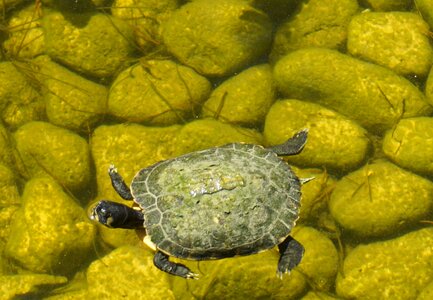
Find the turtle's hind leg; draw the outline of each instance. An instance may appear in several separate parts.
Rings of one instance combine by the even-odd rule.
[[[303,129],[297,133],[292,137],[282,144],[273,146],[266,148],[276,153],[277,155],[282,156],[286,156],[299,154],[303,149],[306,143],[308,134],[308,129]]]
[[[123,199],[127,200],[131,200],[134,198],[133,197],[129,188],[125,183],[121,175],[117,173],[117,169],[113,166],[115,165],[110,165],[108,171],[108,173],[110,177],[112,185],[115,190]]]
[[[304,252],[304,247],[300,243],[290,236],[288,236],[282,243],[278,245],[280,253],[280,258],[278,264],[277,275],[280,279],[284,273],[288,273],[299,264],[303,256]]]
[[[198,279],[198,274],[192,273],[190,269],[184,265],[179,263],[176,263],[169,261],[169,257],[165,254],[160,251],[157,251],[154,257],[154,265],[159,269],[170,274],[182,277],[188,279]]]

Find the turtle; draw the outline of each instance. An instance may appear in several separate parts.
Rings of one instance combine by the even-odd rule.
[[[96,203],[90,211],[89,218],[111,228],[121,228],[145,230],[143,242],[156,251],[153,260],[155,266],[164,272],[189,279],[197,279],[198,275],[182,264],[169,261],[170,256],[188,260],[207,260],[248,255],[268,250],[278,245],[280,256],[277,268],[277,276],[281,278],[284,273],[288,273],[301,262],[304,252],[303,246],[289,235],[298,217],[300,205],[301,185],[312,178],[301,179],[297,177],[290,167],[280,156],[296,155],[300,153],[307,141],[308,129],[303,129],[282,144],[266,148],[259,145],[240,143],[234,143],[189,153],[178,157],[162,161],[138,171],[129,188],[113,164],[109,166],[108,172],[113,188],[123,199],[135,201],[131,207],[117,202],[102,200]]]

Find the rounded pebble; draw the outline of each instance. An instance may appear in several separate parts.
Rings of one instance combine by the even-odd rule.
[[[336,288],[337,294],[345,299],[415,299],[419,293],[429,282],[433,280],[433,270],[431,267],[433,263],[433,252],[432,248],[433,240],[433,228],[425,228],[405,234],[394,239],[372,243],[355,247],[344,260],[343,269],[336,281]]]
[[[114,164],[128,185],[137,172],[141,169],[163,160],[170,158],[173,154],[173,141],[182,126],[176,125],[158,128],[156,127],[147,127],[136,124],[121,124],[117,125],[103,125],[96,128],[92,136],[91,151],[95,166],[98,197],[114,200],[121,202],[124,201],[115,191],[112,187],[108,171],[109,165]],[[130,201],[125,204],[131,205]]]
[[[433,118],[425,117],[419,117],[417,118],[410,118],[401,120],[394,128],[388,131],[384,137],[382,147],[384,152],[387,157],[399,165],[415,172],[423,174],[433,175]]]
[[[272,104],[275,100],[275,88],[272,76],[271,67],[267,64],[253,66],[226,80],[213,91],[208,99],[203,105],[202,112],[202,117],[211,117],[232,124],[236,124],[248,126],[257,126],[263,123],[267,112]]]
[[[40,16],[35,11],[34,5],[30,5],[25,8],[13,14],[13,16],[9,19],[8,24],[9,38],[3,43],[4,53],[7,57],[16,59],[31,58],[43,53],[45,45],[44,40],[44,34],[41,25]]]
[[[406,10],[410,9],[411,6],[413,1],[411,0],[360,0],[360,3],[364,6],[371,8],[374,11],[395,11]]]
[[[321,290],[329,290],[333,287],[338,270],[338,263],[339,259],[337,250],[333,243],[325,234],[314,228],[306,226],[296,226],[293,231],[293,237],[303,245],[305,249],[304,257],[298,267],[299,271],[309,279],[309,283]]]
[[[354,56],[389,68],[399,74],[415,76],[426,77],[432,64],[433,58],[433,47],[430,43],[430,39],[426,34],[429,30],[429,25],[423,20],[419,14],[407,12],[370,12],[356,15],[351,21],[348,30],[347,48],[349,53]]]
[[[89,267],[87,271],[88,295],[89,299],[117,299],[121,298],[130,299],[162,299],[166,300],[175,299],[168,282],[168,275],[163,273],[153,265],[152,252],[137,247],[127,246],[118,248],[99,260],[94,261]]]
[[[147,0],[114,0],[111,6],[111,12],[113,16],[126,21],[134,29],[133,32],[136,42],[142,52],[146,52],[151,51],[162,44],[161,29],[160,25],[166,21],[170,15],[178,6],[178,0],[156,0],[151,1]]]
[[[40,298],[38,299],[45,298],[42,296],[52,289],[59,287],[59,288],[66,283],[67,283],[68,279],[62,276],[53,276],[45,274],[20,274],[18,275],[14,275],[0,276],[0,292],[3,300],[10,300],[22,298],[28,298],[30,297],[35,299]]]
[[[26,75],[33,73],[28,71],[29,65],[24,62],[0,62],[0,98],[5,100],[0,102],[0,115],[5,124],[10,128],[14,129],[30,121],[43,120],[45,117],[45,104],[42,98],[36,89],[34,88],[35,82],[29,81]]]
[[[294,134],[304,128],[308,129],[308,140],[302,152],[298,155],[288,158],[288,161],[306,167],[322,167],[343,172],[359,167],[366,159],[371,146],[366,130],[359,126],[358,124],[336,112],[314,103],[292,99],[286,99],[275,102],[267,114],[264,129],[264,135],[268,144],[273,145],[282,144]]]
[[[44,90],[44,98],[46,102],[46,113],[50,122],[55,125],[67,128],[74,131],[83,132],[87,132],[96,123],[101,120],[106,108],[106,100],[108,92],[106,87],[84,78],[72,72],[58,64],[50,60],[48,56],[40,56],[33,62],[39,66],[38,75],[42,79]]]
[[[121,20],[111,17],[106,14],[84,13],[75,15],[77,25],[72,23],[59,12],[51,12],[43,16],[43,28],[45,35],[45,39],[46,53],[55,60],[60,62],[79,72],[93,76],[100,77],[107,77],[112,75],[129,59],[133,51],[132,45],[128,42],[132,39],[132,28]]]
[[[417,11],[430,26],[431,29],[433,25],[433,2],[430,0],[416,0],[415,3],[415,7]],[[412,1],[410,0],[401,0],[400,1],[404,1],[412,3]],[[389,1],[387,0],[375,0],[378,1]],[[399,1],[399,0],[392,0],[395,1]]]
[[[10,206],[19,205],[21,201],[16,181],[17,181],[16,174],[12,172],[13,171],[6,166],[0,163],[0,194],[4,196],[0,200],[0,207],[6,207]]]
[[[156,125],[169,125],[182,122],[198,114],[199,106],[205,101],[209,94],[211,89],[211,84],[206,78],[198,74],[192,69],[167,60],[152,60],[150,61],[143,61],[130,67],[119,74],[111,86],[109,93],[108,104],[108,109],[111,114],[117,117],[130,122],[141,122]]]
[[[305,292],[307,288],[307,284],[303,275],[295,269],[291,271],[290,275],[287,274],[283,275],[282,279],[278,278],[276,272],[279,254],[277,250],[270,250],[258,254],[252,255],[213,261],[200,261],[197,269],[197,262],[193,261],[185,261],[187,266],[198,271],[200,276],[199,280],[186,282],[181,278],[172,278],[172,284],[174,293],[178,299],[189,299],[193,298],[206,299],[248,299],[252,297],[256,299],[275,299],[279,300],[288,299],[296,299]]]
[[[378,161],[367,165],[342,178],[336,185],[331,195],[329,209],[332,215],[340,225],[351,233],[363,237],[382,237],[409,228],[428,216],[433,204],[433,182],[402,169],[387,161]]]
[[[233,0],[224,0],[216,1],[198,0],[186,4],[174,12],[164,25],[163,32],[163,40],[169,52],[186,65],[196,69],[199,73],[212,76],[225,76],[240,70],[264,54],[271,42],[272,34],[272,27],[268,16],[261,11],[250,6],[243,1]]]
[[[22,198],[22,206],[14,216],[11,226],[9,238],[6,245],[5,254],[24,268],[39,273],[51,273],[65,275],[77,270],[88,258],[93,249],[93,241],[96,232],[95,227],[91,224],[82,208],[70,196],[65,193],[60,185],[49,177],[31,179],[26,183]]]
[[[299,215],[299,219],[296,223],[303,224],[313,224],[319,220],[325,212],[326,214],[330,194],[334,185],[335,185],[336,180],[325,171],[321,169],[299,169],[292,166],[294,173],[300,178],[312,178],[312,180],[302,186],[301,195],[302,193],[301,204]]]
[[[202,120],[197,120],[184,125],[177,134],[174,143],[174,156],[177,156],[192,152],[235,142],[241,142],[251,144],[263,144],[263,137],[258,131],[228,124],[212,119],[204,119]]]
[[[334,49],[341,49],[345,46],[347,35],[347,27],[353,15],[358,12],[359,6],[356,0],[310,0],[307,2],[303,2],[295,15],[279,26],[275,34],[271,55],[271,60],[276,61],[288,53],[297,49],[313,47],[320,47]]]
[[[70,131],[45,122],[30,122],[20,127],[14,134],[17,150],[17,160],[20,173],[26,178],[46,176],[51,176],[57,180],[61,185],[73,191],[85,190],[90,182],[91,175],[90,166],[90,158],[88,144],[83,138]]]
[[[287,55],[277,62],[274,69],[274,76],[278,88],[286,97],[295,99],[312,101],[334,110],[352,119],[373,133],[380,134],[387,129],[391,128],[396,122],[402,118],[427,115],[433,112],[433,108],[427,103],[423,94],[409,81],[386,68],[359,60],[333,50],[321,48],[310,48],[294,51]]]
[[[429,300],[433,299],[433,281],[424,288],[422,290],[416,299],[417,300]]]

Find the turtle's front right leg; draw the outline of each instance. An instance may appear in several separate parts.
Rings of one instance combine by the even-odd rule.
[[[198,274],[192,273],[190,269],[184,265],[179,263],[170,262],[168,256],[160,251],[157,251],[154,257],[154,265],[159,269],[170,274],[182,277],[188,279],[198,279]]]
[[[123,199],[127,200],[131,200],[134,198],[133,197],[129,188],[125,183],[121,175],[117,173],[117,169],[113,166],[115,165],[110,165],[108,171],[108,173],[110,177],[112,185],[115,190]]]

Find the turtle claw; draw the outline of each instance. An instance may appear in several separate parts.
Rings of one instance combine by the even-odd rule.
[[[199,278],[199,274],[195,273],[194,273],[190,271],[191,272],[188,272],[185,276],[186,279],[191,279],[198,280]]]
[[[283,271],[277,270],[276,274],[279,279],[281,280],[283,279],[283,275],[286,274],[290,274],[290,271],[288,270]]]
[[[109,174],[113,173],[117,173],[117,168],[113,165],[115,164],[110,164],[108,170],[108,172]]]

